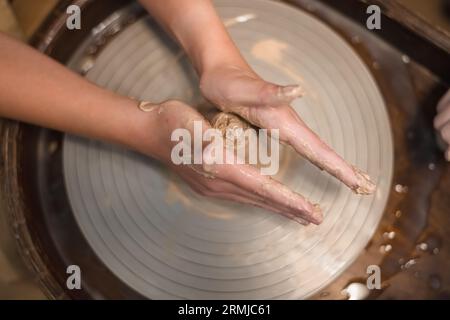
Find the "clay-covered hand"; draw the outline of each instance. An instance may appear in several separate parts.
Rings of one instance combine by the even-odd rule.
[[[450,90],[442,97],[437,106],[437,114],[434,120],[434,124],[435,128],[440,132],[440,136],[446,145],[445,157],[447,161],[450,161]]]
[[[184,49],[200,77],[200,87],[204,97],[223,111],[237,114],[257,127],[271,129],[279,129],[280,139],[285,143],[289,144],[299,153],[321,168],[328,171],[343,182],[357,193],[366,194],[372,193],[375,187],[367,175],[348,164],[316,136],[297,115],[289,105],[292,100],[302,95],[302,90],[297,86],[278,86],[267,82],[260,78],[249,66],[233,42],[220,18],[215,11],[212,1],[161,1],[139,0],[174,37]],[[257,179],[263,179],[259,177],[240,181],[241,184],[248,183],[254,185],[260,194],[262,183]],[[278,192],[283,195],[285,189],[280,186],[278,191],[276,186],[269,188],[271,193]],[[314,216],[317,208],[308,205],[310,215]],[[276,204],[281,199],[276,197]]]
[[[203,130],[210,128],[210,123],[199,113],[193,108],[177,100],[170,100],[163,103],[145,106],[151,122],[148,127],[153,131],[146,133],[151,139],[142,139],[144,145],[136,149],[165,163],[195,190],[202,195],[235,201],[260,207],[283,215],[303,224],[310,222],[318,225],[322,220],[322,214],[318,206],[311,203],[301,196],[268,176],[262,175],[256,167],[244,164],[206,164],[205,160],[202,164],[174,164],[171,154],[176,142],[171,141],[172,132],[176,129],[186,129],[194,136],[194,121],[201,121]],[[211,148],[207,148],[211,144],[205,143],[202,152],[203,159],[210,157]]]
[[[321,169],[325,170],[344,183],[355,192],[361,194],[371,194],[375,188],[368,175],[346,162],[318,137],[302,120],[289,104],[295,99],[303,95],[303,89],[297,85],[281,86],[265,81],[248,67],[242,67],[223,65],[203,72],[200,82],[200,88],[204,97],[214,104],[223,111],[238,114],[249,122],[258,127],[269,129],[279,129],[281,141],[292,146],[296,151]]]

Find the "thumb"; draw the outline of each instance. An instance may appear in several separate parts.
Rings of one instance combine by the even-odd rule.
[[[249,106],[256,105],[264,105],[273,106],[290,104],[295,99],[304,95],[304,89],[299,85],[292,85],[282,86],[265,81],[259,78],[255,79],[247,79],[244,81],[234,82],[235,87],[233,97],[236,102]]]
[[[289,104],[295,99],[303,96],[304,92],[303,88],[299,85],[292,85],[282,86],[266,82],[261,88],[258,97],[260,103],[264,105],[272,105]]]

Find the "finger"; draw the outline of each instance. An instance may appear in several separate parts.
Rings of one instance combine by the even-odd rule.
[[[446,94],[442,97],[438,103],[437,110],[439,112],[440,112],[448,105],[450,105],[450,90],[448,90]]]
[[[358,194],[370,194],[374,192],[375,188],[375,184],[371,181],[369,176],[354,166],[349,164],[324,142],[304,123],[293,109],[289,107],[292,121],[289,121],[280,132],[280,138],[285,140],[289,144],[300,154],[321,169],[326,171],[341,181]]]
[[[257,168],[249,165],[235,164],[225,164],[221,165],[204,165],[204,169],[212,174],[216,177],[232,183],[239,186],[245,190],[253,193],[263,198],[266,203],[273,203],[274,205],[283,207],[286,214],[296,216],[315,224],[319,224],[323,221],[322,213],[319,207],[311,203],[297,193],[294,192],[284,185],[269,177],[261,175]],[[208,152],[208,146],[204,153],[204,160],[211,156]],[[205,163],[213,163],[206,159]]]
[[[251,192],[249,192],[234,184],[216,177],[212,178],[211,173],[207,179],[208,172],[202,172],[201,166],[186,166],[174,168],[177,173],[188,183],[193,190],[199,194],[206,196],[224,198],[232,198],[226,195],[237,195],[241,199],[237,202],[249,204],[263,208],[267,210],[282,214],[288,216],[282,209],[277,207],[270,203],[265,202],[261,197]]]
[[[319,224],[323,221],[322,213],[318,205],[312,204],[299,194],[294,192],[284,185],[277,181],[267,176],[261,176],[257,168],[247,165],[238,165],[237,170],[231,170],[231,173],[226,171],[224,179],[228,179],[245,190],[255,193],[267,203],[271,203],[275,207],[279,208],[282,213],[289,216],[297,217],[315,224]]]
[[[450,147],[448,148],[447,149],[445,153],[445,156],[446,160],[450,162]]]
[[[236,190],[235,193],[217,193],[213,196],[222,199],[250,205],[261,208],[268,211],[276,213],[282,215],[303,225],[308,225],[309,222],[297,216],[285,213],[284,211],[278,208],[272,206],[265,203],[257,197],[252,197],[248,194],[244,192],[242,196],[239,191]],[[240,191],[245,191],[244,189]]]
[[[285,207],[278,205],[274,202],[270,202],[254,193],[241,188],[240,186],[229,183],[233,186],[233,193],[252,201],[252,205],[262,208],[266,210],[274,212],[284,216],[297,222],[303,225],[308,225],[309,222],[297,216],[287,213],[289,211]]]
[[[440,130],[446,123],[450,121],[450,107],[446,108],[443,108],[436,116],[434,120],[434,125],[435,129]]]
[[[194,191],[201,195],[223,199],[251,205],[269,211],[282,215],[303,225],[308,225],[309,222],[297,216],[287,213],[285,208],[278,207],[255,194],[256,193],[249,192],[234,184],[218,178],[211,179],[198,172],[199,169],[195,169],[191,166],[186,166],[181,170],[177,170],[179,175],[189,184]],[[193,179],[191,170],[193,169],[196,174]]]
[[[246,77],[240,81],[235,81],[230,84],[229,83],[227,100],[232,101],[234,105],[240,104],[245,106],[266,105],[272,105],[289,104],[295,99],[304,95],[303,89],[298,85],[292,85],[282,86],[267,82],[259,78]]]
[[[265,82],[259,94],[259,102],[264,105],[272,105],[289,104],[295,99],[303,96],[304,92],[301,86],[297,85],[291,85],[283,86],[277,85],[270,83]]]
[[[449,146],[450,144],[450,121],[448,121],[440,130],[440,132],[441,136],[445,143],[446,142]]]

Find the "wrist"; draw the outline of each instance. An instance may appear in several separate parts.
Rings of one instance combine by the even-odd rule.
[[[120,143],[133,150],[153,158],[160,158],[161,139],[159,139],[158,130],[161,129],[161,123],[158,123],[158,112],[153,112],[152,109],[140,109],[141,102],[136,100],[127,98],[126,104],[127,114],[126,124],[124,125],[120,135]],[[161,106],[158,104],[153,104],[151,107],[156,109]],[[147,107],[151,106],[148,103]]]
[[[252,69],[240,55],[236,56],[232,54],[224,54],[218,55],[213,52],[209,57],[205,57],[202,59],[201,66],[198,70],[199,77],[201,78],[218,70],[224,68],[237,68],[243,70],[252,71]]]
[[[249,67],[245,60],[229,35],[225,27],[210,3],[206,3],[189,6],[187,10],[180,16],[168,23],[168,28],[184,49],[191,61],[200,77],[206,72],[219,66],[226,65],[234,65],[242,68]]]

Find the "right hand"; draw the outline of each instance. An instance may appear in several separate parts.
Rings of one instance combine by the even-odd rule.
[[[341,181],[356,193],[361,194],[372,194],[375,189],[375,184],[371,181],[369,176],[354,166],[348,163],[325,143],[311,130],[290,105],[293,100],[303,95],[303,91],[298,85],[282,86],[267,82],[256,74],[249,66],[221,65],[206,71],[202,74],[200,86],[203,96],[223,111],[237,114],[259,128],[274,129],[279,129],[281,141],[293,147],[295,151],[321,169],[326,171]]]

